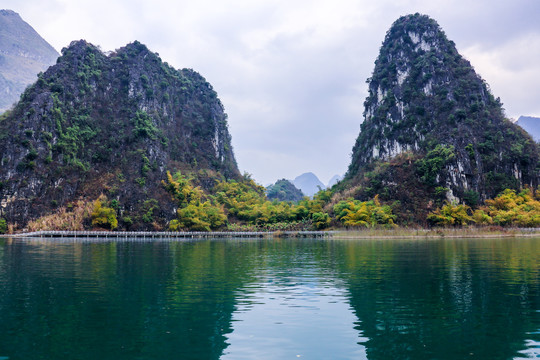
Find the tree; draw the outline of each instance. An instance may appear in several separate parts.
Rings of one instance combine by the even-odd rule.
[[[485,223],[494,223],[503,226],[511,226],[536,227],[540,225],[540,191],[533,192],[531,189],[525,189],[518,193],[515,190],[507,189],[495,198],[486,200],[486,206],[480,209],[484,215]]]
[[[336,215],[336,219],[341,221],[345,226],[362,227],[371,227],[379,225],[393,225],[396,217],[392,212],[392,208],[387,205],[381,205],[377,194],[373,200],[363,202],[351,199],[340,202],[334,206],[333,210]]]
[[[427,220],[435,225],[442,226],[463,226],[475,221],[472,216],[468,215],[471,209],[468,205],[462,204],[458,204],[452,203],[445,201],[445,204],[440,208],[429,214],[428,213]]]
[[[183,175],[178,171],[173,175],[167,170],[167,181],[162,181],[162,183],[165,188],[173,197],[178,203],[182,207],[187,205],[192,202],[198,202],[202,199],[204,194],[202,190],[198,187],[193,186],[190,178]]]
[[[171,231],[179,231],[183,229],[198,231],[210,231],[224,224],[227,219],[222,207],[214,206],[208,201],[196,204],[192,203],[183,208],[177,210],[178,219],[172,220],[169,226]]]
[[[0,234],[5,234],[7,232],[8,228],[6,220],[2,218],[0,218]]]
[[[95,201],[94,206],[93,212],[91,213],[92,225],[111,229],[112,231],[118,227],[118,222],[115,209],[108,207],[102,205],[106,202],[106,197],[102,196]]]
[[[316,229],[323,229],[329,226],[330,224],[330,218],[328,214],[329,213],[322,212],[318,212],[312,214],[313,223]]]

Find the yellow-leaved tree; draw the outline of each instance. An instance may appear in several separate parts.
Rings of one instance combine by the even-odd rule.
[[[500,195],[493,199],[489,199],[485,201],[486,205],[477,210],[474,215],[476,221],[480,224],[495,224],[503,226],[536,227],[540,226],[540,191],[533,191],[527,188],[519,192],[509,189],[504,190]]]
[[[118,227],[118,222],[115,209],[111,207],[105,206],[107,203],[107,198],[102,194],[94,203],[94,207],[91,216],[91,222],[93,226],[97,226],[113,230]]]
[[[217,204],[204,194],[203,190],[193,185],[191,179],[183,175],[179,171],[172,175],[167,171],[167,181],[162,182],[167,190],[177,202],[179,206],[177,213],[177,219],[173,219],[169,225],[169,230],[174,231],[188,230],[197,231],[209,231],[216,229],[225,224],[227,218],[224,212],[223,205]]]
[[[363,202],[358,200],[351,199],[342,201],[336,204],[333,208],[336,218],[342,222],[345,226],[358,227],[390,226],[394,226],[394,222],[396,217],[392,212],[392,208],[388,205],[381,205],[377,194],[373,200]]]
[[[427,219],[430,223],[440,226],[461,226],[469,224],[475,221],[472,215],[469,214],[473,212],[468,205],[462,204],[452,203],[445,201],[444,205],[440,208],[428,214]]]

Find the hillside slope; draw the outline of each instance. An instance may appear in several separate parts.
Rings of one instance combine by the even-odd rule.
[[[492,95],[487,84],[476,73],[470,63],[459,54],[453,42],[449,40],[434,20],[425,15],[416,14],[400,17],[388,31],[379,53],[372,76],[368,81],[369,95],[364,103],[364,116],[343,187],[359,186],[357,196],[369,197],[379,193],[385,199],[401,200],[401,206],[420,206],[410,197],[406,197],[403,193],[415,193],[426,200],[442,196],[450,200],[483,199],[494,197],[502,189],[538,185],[539,179],[537,145],[527,133],[505,118],[500,100]]]
[[[15,12],[8,10],[0,10],[0,113],[4,112],[19,100],[20,95],[26,87],[36,81],[38,73],[46,70],[49,66],[54,64],[59,55],[57,51],[50,45],[27,23]]]
[[[296,187],[291,181],[284,179],[280,179],[274,184],[267,187],[267,197],[269,200],[288,201],[297,202],[303,199],[305,195],[303,194],[301,190]]]
[[[2,155],[0,174],[0,194],[2,214],[9,222],[23,225],[29,220],[48,213],[79,198],[94,199],[103,194],[114,201],[122,216],[141,227],[150,227],[154,221],[163,224],[174,215],[175,207],[161,182],[166,176],[166,172],[180,170],[234,178],[239,176],[223,107],[211,85],[200,75],[191,69],[175,70],[137,41],[132,43],[107,56],[93,45],[81,40],[64,49],[56,65],[48,69],[22,96],[16,107],[0,119],[0,151]]]

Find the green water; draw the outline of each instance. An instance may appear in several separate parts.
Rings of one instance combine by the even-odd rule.
[[[0,238],[0,359],[382,359],[512,359],[540,357],[540,239],[454,240],[403,241],[385,240],[240,240],[80,242],[65,240],[14,240]]]

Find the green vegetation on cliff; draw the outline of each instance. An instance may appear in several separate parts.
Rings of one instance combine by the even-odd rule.
[[[340,191],[364,202],[379,193],[382,202],[400,201],[395,211],[400,224],[422,223],[429,212],[442,205],[442,201],[463,202],[475,206],[507,189],[535,188],[539,185],[540,171],[538,146],[528,134],[505,118],[500,100],[492,95],[487,84],[478,76],[469,62],[462,57],[434,20],[424,15],[414,14],[399,18],[388,31],[380,50],[372,76],[368,79],[369,95],[365,101],[364,121],[354,147],[351,162],[345,180],[337,186]]]
[[[0,234],[5,234],[8,230],[8,228],[6,220],[2,218],[0,218]]]
[[[8,221],[21,227],[31,220],[65,208],[80,198],[93,201],[103,196],[115,202],[119,228],[142,229],[154,229],[166,227],[177,205],[170,198],[162,184],[168,170],[172,172],[179,170],[196,173],[201,170],[219,174],[225,179],[240,178],[232,149],[226,114],[212,86],[200,75],[191,69],[175,70],[137,41],[107,55],[93,45],[81,40],[64,49],[57,63],[39,76],[38,80],[24,92],[20,101],[11,112],[4,114],[0,121],[0,199],[5,206],[0,209],[1,215]],[[116,226],[102,216],[97,216],[94,225],[112,229]]]
[[[0,116],[0,232],[20,228],[71,230],[98,228],[113,230],[302,230],[335,227],[366,228],[427,225],[440,226],[461,226],[469,224],[507,226],[538,226],[540,222],[538,145],[521,129],[505,119],[500,102],[431,18],[416,14],[399,18],[386,35],[371,78],[361,131],[354,147],[350,166],[345,179],[330,190],[321,190],[311,199],[305,197],[288,181],[280,180],[267,191],[246,175],[240,175],[235,161],[223,106],[211,86],[202,76],[190,69],[175,70],[137,41],[106,56],[94,45],[81,40],[64,49],[56,65],[39,75],[37,82],[27,89],[13,110]]]

